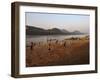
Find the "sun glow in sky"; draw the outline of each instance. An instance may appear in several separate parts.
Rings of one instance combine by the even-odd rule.
[[[61,29],[65,29],[69,31],[73,31],[77,30],[81,32],[88,33],[89,33],[89,29],[90,25],[89,26],[90,22],[90,16],[89,15],[85,15],[79,14],[81,15],[77,14],[55,14],[51,13],[53,14],[49,13],[38,13],[30,12],[26,12],[25,15],[25,24],[31,26],[33,26],[45,29],[57,28]]]

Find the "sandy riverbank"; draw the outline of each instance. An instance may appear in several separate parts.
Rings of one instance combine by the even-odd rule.
[[[28,67],[41,66],[45,66],[60,65],[69,65],[84,64],[89,64],[89,39],[86,38],[88,37],[84,37],[80,39],[66,39],[62,41],[58,41],[57,43],[52,41],[52,42],[45,43],[35,44],[35,46],[31,49],[30,47],[26,47],[26,66]]]

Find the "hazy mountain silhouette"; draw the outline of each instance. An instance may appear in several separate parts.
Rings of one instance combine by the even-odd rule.
[[[27,24],[26,29],[26,35],[71,35],[84,34],[82,33],[81,32],[76,30],[76,31],[72,32],[66,31],[68,30],[62,29],[63,30],[56,28],[54,28],[46,30],[41,28],[38,28],[34,26],[28,26]]]
[[[68,30],[62,29],[62,32],[66,33],[70,33]]]

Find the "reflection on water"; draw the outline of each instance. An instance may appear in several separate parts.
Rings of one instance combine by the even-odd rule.
[[[27,43],[30,42],[47,42],[47,40],[52,39],[56,39],[60,41],[66,39],[73,37],[85,37],[87,35],[44,35],[40,36],[42,35],[35,36],[31,36],[27,35],[26,37],[26,41]]]

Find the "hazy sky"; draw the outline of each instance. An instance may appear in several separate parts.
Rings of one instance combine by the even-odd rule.
[[[50,14],[46,13],[34,13],[29,12],[25,13],[25,23],[26,25],[35,26],[40,28],[49,29],[54,28],[65,29],[69,31],[73,31],[78,30],[85,33],[89,33],[89,20],[90,22],[89,17],[90,19],[89,15],[82,15],[68,14],[52,14],[48,13]]]

